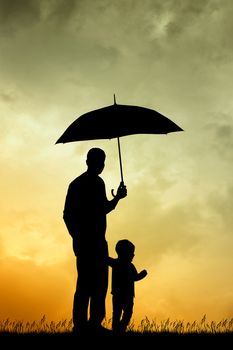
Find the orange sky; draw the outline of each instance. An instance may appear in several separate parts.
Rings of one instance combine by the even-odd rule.
[[[113,257],[115,243],[122,238],[129,238],[137,246],[134,262],[138,270],[146,268],[149,276],[136,284],[134,319],[139,321],[144,317],[163,319],[167,318],[188,320],[199,319],[206,313],[208,319],[232,318],[233,309],[232,253],[233,231],[232,211],[233,207],[232,98],[232,46],[229,41],[232,31],[233,4],[229,1],[134,1],[104,1],[47,2],[23,0],[19,7],[17,2],[2,0],[0,4],[0,67],[1,73],[0,94],[1,127],[0,176],[1,196],[0,239],[1,319],[8,318],[30,320],[39,319],[45,314],[51,319],[71,318],[73,296],[76,279],[75,262],[70,238],[63,223],[62,214],[67,187],[71,180],[85,170],[85,159],[88,149],[93,146],[102,147],[107,155],[106,166],[101,176],[105,180],[108,197],[111,198],[111,188],[117,188],[120,178],[116,140],[54,145],[56,141],[70,123],[81,114],[113,103],[113,92],[120,104],[139,105],[158,110],[183,128],[185,132],[166,135],[140,135],[121,138],[124,177],[129,194],[108,217],[107,241]],[[107,299],[107,317],[111,318],[110,288]]]

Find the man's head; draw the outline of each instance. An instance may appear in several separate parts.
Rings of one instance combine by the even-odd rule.
[[[102,149],[98,148],[92,148],[88,151],[87,156],[86,163],[88,167],[88,171],[92,173],[97,175],[101,173],[104,168],[105,164],[105,160],[106,156],[104,151]]]

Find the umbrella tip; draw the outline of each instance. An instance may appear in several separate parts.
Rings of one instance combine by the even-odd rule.
[[[116,98],[114,93],[114,104],[116,104]]]

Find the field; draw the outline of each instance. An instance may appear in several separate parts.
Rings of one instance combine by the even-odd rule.
[[[68,346],[72,344],[80,344],[100,346],[105,345],[111,347],[117,344],[119,346],[127,345],[131,346],[151,344],[164,346],[167,345],[173,346],[178,345],[217,345],[221,346],[228,344],[233,338],[233,319],[225,319],[218,321],[207,321],[205,314],[200,321],[186,322],[183,320],[172,320],[168,319],[157,323],[155,319],[151,321],[147,318],[143,319],[139,325],[130,324],[127,331],[124,335],[115,335],[110,331],[111,325],[111,320],[105,322],[104,327],[110,330],[106,334],[85,336],[76,335],[72,333],[72,320],[63,320],[56,322],[52,321],[48,322],[45,315],[38,321],[28,322],[18,321],[12,321],[8,319],[0,321],[0,342],[4,342],[8,345],[12,344],[36,346],[59,347]]]

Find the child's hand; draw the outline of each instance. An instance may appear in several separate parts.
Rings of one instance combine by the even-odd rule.
[[[142,270],[140,274],[141,274],[142,278],[146,277],[147,273],[148,272],[144,269],[145,270]]]

